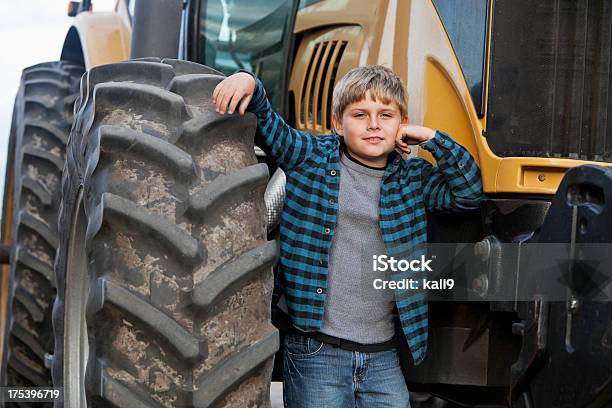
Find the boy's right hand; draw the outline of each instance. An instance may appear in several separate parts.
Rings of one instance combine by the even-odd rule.
[[[226,78],[217,85],[214,90],[212,96],[212,100],[216,107],[216,112],[223,114],[227,112],[233,113],[237,106],[239,106],[239,113],[243,116],[253,95],[256,83],[254,78],[249,74],[242,72],[238,72]]]

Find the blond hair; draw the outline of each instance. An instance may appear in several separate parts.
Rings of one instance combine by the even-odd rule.
[[[400,78],[390,69],[381,65],[368,65],[351,69],[345,76],[340,79],[334,88],[333,92],[332,107],[332,114],[337,120],[341,119],[344,111],[348,105],[365,99],[368,94],[374,100],[380,101],[385,104],[396,102],[400,110],[402,119],[407,115],[407,92]]]

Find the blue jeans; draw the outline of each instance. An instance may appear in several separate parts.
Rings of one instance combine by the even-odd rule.
[[[283,395],[285,408],[376,408],[380,407],[397,408],[410,408],[409,393],[400,366],[397,350],[374,352],[357,352],[349,351],[299,335],[287,334],[284,341],[283,362],[284,390]]]

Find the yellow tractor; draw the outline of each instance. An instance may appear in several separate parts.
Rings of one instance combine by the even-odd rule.
[[[2,222],[2,274],[0,298],[3,386],[64,386],[64,407],[269,406],[269,380],[279,378],[278,294],[273,291],[278,216],[283,204],[283,175],[253,143],[256,127],[253,115],[217,115],[209,97],[217,83],[240,68],[250,70],[263,81],[273,106],[293,127],[316,134],[329,133],[332,89],[337,80],[356,65],[383,64],[392,68],[407,84],[409,121],[448,132],[474,156],[481,170],[486,199],[479,211],[458,216],[430,214],[428,237],[432,250],[447,251],[443,273],[461,283],[450,297],[431,298],[429,356],[415,368],[405,352],[402,361],[413,407],[603,407],[612,404],[612,323],[609,244],[612,221],[612,137],[609,129],[612,10],[607,1],[442,0],[118,0],[113,12],[91,12],[91,1],[69,2],[73,20],[58,60],[24,69],[13,113]],[[435,162],[426,151],[414,153]]]

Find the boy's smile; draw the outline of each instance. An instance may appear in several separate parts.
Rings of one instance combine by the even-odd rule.
[[[379,100],[374,100],[368,92],[365,99],[349,104],[344,111],[340,122],[332,117],[332,121],[336,132],[343,136],[349,153],[364,164],[375,167],[382,167],[386,164],[388,155],[394,150],[396,136],[402,123],[401,113],[397,103],[393,101],[386,104]]]

